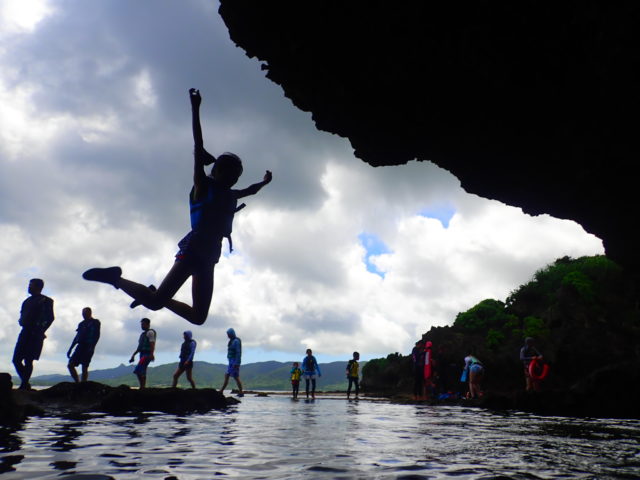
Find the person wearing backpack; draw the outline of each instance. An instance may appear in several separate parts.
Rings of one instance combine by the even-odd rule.
[[[144,389],[146,386],[147,368],[149,363],[155,359],[154,354],[156,342],[156,331],[150,328],[150,320],[147,318],[142,318],[140,322],[143,332],[139,335],[138,346],[130,358],[129,363],[133,363],[135,359],[135,355],[139,353],[139,360],[134,370],[134,374],[138,377],[140,389]]]
[[[359,352],[353,352],[353,357],[348,363],[346,369],[346,373],[348,381],[347,398],[348,400],[350,397],[351,390],[354,383],[355,385],[355,399],[358,399],[359,393],[359,361],[358,363],[360,357]]]
[[[311,398],[315,400],[316,382],[316,371],[319,377],[321,376],[321,372],[318,364],[316,358],[312,354],[312,350],[307,348],[306,355],[302,362],[302,370],[305,378],[306,388],[306,398],[309,399],[310,389],[310,383],[311,385]]]

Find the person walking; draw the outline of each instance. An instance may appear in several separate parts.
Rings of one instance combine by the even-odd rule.
[[[236,331],[232,328],[227,329],[227,335],[229,339],[228,344],[228,354],[227,352],[228,365],[223,384],[220,390],[222,394],[227,385],[230,377],[233,377],[238,387],[238,397],[244,397],[243,388],[239,374],[241,362],[242,347],[240,338],[236,336]]]
[[[86,306],[82,311],[83,320],[78,325],[75,336],[67,352],[68,364],[68,369],[72,377],[77,384],[80,380],[75,367],[82,365],[81,378],[82,383],[88,381],[88,368],[93,356],[96,345],[100,337],[101,324],[99,320],[92,317],[92,309]]]
[[[179,364],[173,376],[173,382],[172,387],[176,389],[178,380],[182,373],[186,371],[186,376],[192,388],[195,389],[196,387],[192,374],[194,358],[197,342],[192,337],[192,332],[188,330],[183,332],[184,341],[181,346],[179,357]]]

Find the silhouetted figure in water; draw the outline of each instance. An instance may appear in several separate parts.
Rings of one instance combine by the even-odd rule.
[[[311,395],[312,399],[315,399],[316,383],[316,371],[319,377],[321,376],[321,372],[318,364],[316,358],[312,354],[312,350],[307,348],[306,355],[302,362],[302,369],[305,380],[306,388],[306,398],[309,398],[310,390],[310,383],[311,385]]]
[[[54,320],[53,300],[41,293],[44,286],[43,280],[35,278],[28,283],[28,292],[30,296],[22,303],[19,322],[22,329],[16,343],[12,360],[21,382],[20,389],[31,389],[29,382],[33,371],[33,361],[40,358],[44,340],[46,337],[45,333]]]
[[[229,339],[228,344],[228,354],[227,352],[228,366],[224,377],[224,381],[220,391],[222,394],[227,385],[230,377],[233,377],[238,387],[239,391],[238,396],[244,396],[242,383],[239,376],[239,372],[241,363],[242,347],[240,338],[236,336],[235,330],[232,328],[227,329],[227,335]]]
[[[81,378],[82,382],[86,382],[88,378],[88,369],[97,343],[100,337],[100,333],[101,325],[99,320],[92,317],[92,311],[90,307],[85,307],[82,311],[83,320],[78,325],[76,334],[67,353],[67,358],[69,358],[68,369],[72,377],[77,384],[80,380],[76,368],[78,365],[82,365]],[[76,347],[74,352],[74,346]]]
[[[202,325],[207,317],[212,297],[214,284],[214,268],[221,254],[222,238],[227,237],[232,251],[231,232],[234,213],[245,205],[237,206],[237,200],[255,194],[272,180],[271,171],[266,171],[263,181],[240,190],[230,188],[237,182],[243,171],[242,162],[236,154],[225,152],[216,158],[204,149],[199,112],[201,97],[198,90],[190,89],[194,143],[194,184],[189,196],[191,223],[191,231],[179,242],[174,264],[157,289],[152,285],[148,287],[121,277],[121,267],[94,268],[84,272],[83,278],[113,285],[133,297],[132,308],[141,304],[152,310],[158,310],[165,307],[194,324]],[[172,298],[190,276],[192,280],[192,306]],[[204,166],[214,163],[210,176],[206,175]]]
[[[358,399],[359,397],[359,359],[360,357],[359,352],[353,352],[353,357],[348,363],[346,369],[346,374],[348,381],[347,398],[349,400],[352,388],[352,385],[355,385],[355,398]]]
[[[134,374],[138,377],[140,389],[146,388],[147,368],[150,362],[155,359],[154,355],[157,335],[155,330],[150,328],[150,321],[147,317],[140,320],[141,329],[144,331],[140,334],[138,341],[138,346],[130,358],[129,363],[133,363],[135,359],[135,355],[139,353],[139,360],[134,370]]]
[[[186,372],[186,376],[192,388],[196,388],[192,375],[194,356],[196,348],[196,342],[192,337],[192,332],[187,330],[183,334],[184,341],[181,346],[181,350],[179,356],[179,365],[173,376],[173,382],[172,387],[175,388],[181,373]]]

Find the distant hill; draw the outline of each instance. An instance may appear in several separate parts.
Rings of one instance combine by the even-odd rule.
[[[242,365],[240,377],[246,390],[258,390],[287,391],[291,387],[289,374],[292,362],[265,361]],[[122,364],[114,368],[99,370],[91,370],[89,379],[113,386],[123,385],[137,386],[138,382],[136,377],[133,373],[134,366]],[[345,375],[346,361],[319,364],[322,375],[318,380],[318,390],[324,391],[339,390],[346,390],[347,386]],[[193,376],[197,386],[218,388],[222,383],[226,368],[225,364],[216,364],[200,361],[195,361]],[[156,387],[171,386],[172,377],[177,367],[177,362],[155,366],[149,366],[147,373],[147,385]],[[31,379],[31,384],[35,386],[48,386],[71,380],[69,375],[52,374],[36,376]],[[188,386],[184,373],[178,385],[185,388]],[[235,383],[231,380],[231,387],[235,388]],[[304,390],[304,380],[300,388]],[[360,362],[362,368],[366,362]],[[14,384],[19,380],[14,378]]]

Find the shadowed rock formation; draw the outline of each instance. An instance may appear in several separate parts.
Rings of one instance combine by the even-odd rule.
[[[261,61],[269,79],[282,86],[285,94],[299,109],[312,112],[317,128],[349,138],[357,156],[373,166],[402,164],[414,159],[431,161],[457,176],[466,191],[519,207],[531,215],[547,213],[555,217],[574,220],[603,240],[608,256],[635,272],[640,267],[638,215],[626,213],[635,202],[636,177],[633,164],[638,156],[637,132],[639,104],[637,43],[640,8],[634,1],[536,2],[385,2],[381,1],[267,2],[260,0],[221,0],[220,13],[235,43]]]
[[[223,409],[230,405],[240,403],[237,399],[225,396],[212,388],[196,389],[148,388],[143,390],[133,389],[125,385],[112,387],[96,382],[89,381],[81,383],[63,382],[46,389],[28,391],[4,389],[2,397],[3,415],[0,416],[0,424],[16,423],[31,415],[59,415],[80,414],[90,412],[101,412],[119,415],[128,414],[137,414],[145,412],[159,412],[175,414],[204,413],[213,409]]]

